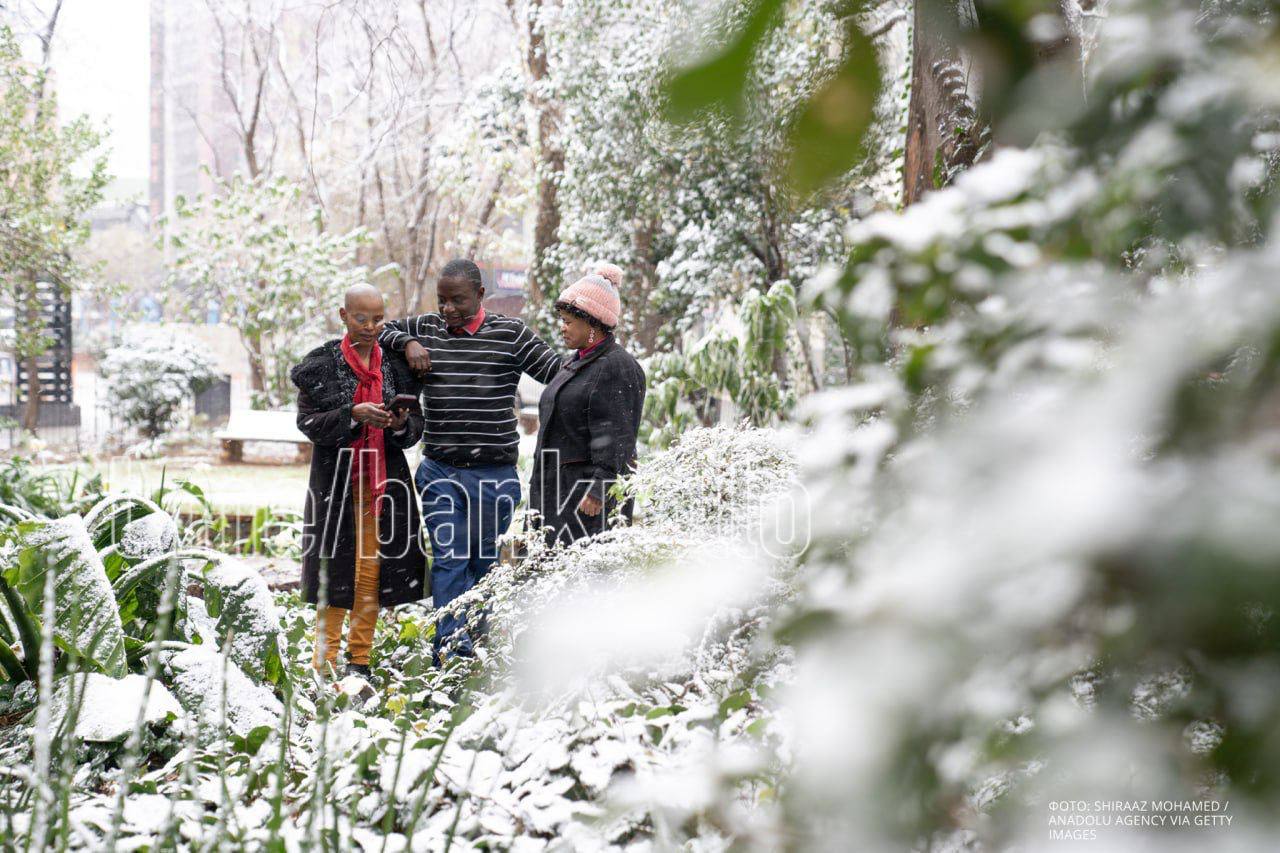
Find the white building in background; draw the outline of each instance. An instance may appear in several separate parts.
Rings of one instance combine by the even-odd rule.
[[[177,196],[192,198],[213,188],[213,176],[226,177],[241,168],[241,155],[233,129],[236,114],[222,87],[220,50],[213,18],[204,0],[150,0],[150,153],[149,208],[152,221],[163,215],[172,214]]]

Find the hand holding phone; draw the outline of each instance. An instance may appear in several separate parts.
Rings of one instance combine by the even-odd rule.
[[[414,412],[418,410],[420,405],[418,396],[409,394],[399,394],[392,400],[391,407],[392,412],[398,414],[403,411]]]
[[[353,406],[351,411],[352,419],[361,424],[384,429],[391,421],[391,414],[379,403],[360,403]]]

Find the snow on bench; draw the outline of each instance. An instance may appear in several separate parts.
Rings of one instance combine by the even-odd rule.
[[[297,429],[295,411],[266,411],[241,409],[231,411],[227,426],[214,435],[221,443],[226,462],[243,462],[243,446],[245,441],[295,444],[304,460],[309,460],[312,447],[310,440]]]

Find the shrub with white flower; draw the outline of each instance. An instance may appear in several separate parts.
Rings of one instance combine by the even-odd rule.
[[[188,340],[162,334],[151,334],[112,347],[101,362],[100,369],[116,409],[125,422],[153,441],[172,427],[177,420],[183,406],[215,379],[215,364],[204,350]]]

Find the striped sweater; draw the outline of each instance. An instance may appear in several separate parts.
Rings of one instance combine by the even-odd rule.
[[[402,353],[410,340],[416,340],[429,350],[431,368],[424,378],[422,397],[425,418],[424,453],[430,459],[461,467],[515,464],[519,455],[515,396],[521,372],[545,384],[560,370],[561,358],[520,319],[488,313],[474,334],[450,334],[440,314],[429,313],[386,323],[379,340],[384,345]]]

